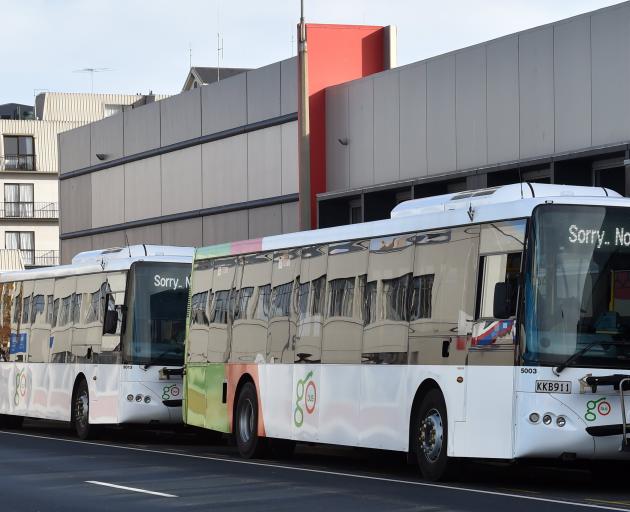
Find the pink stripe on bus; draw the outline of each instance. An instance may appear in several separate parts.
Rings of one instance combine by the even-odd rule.
[[[231,253],[232,255],[248,253],[253,252],[258,252],[262,250],[262,237],[257,239],[240,241],[231,243]]]

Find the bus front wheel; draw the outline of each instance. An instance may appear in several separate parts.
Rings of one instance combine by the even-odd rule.
[[[78,384],[74,394],[72,406],[72,424],[77,435],[80,439],[84,440],[92,438],[97,434],[97,427],[89,423],[89,391],[87,383],[83,378]]]
[[[437,389],[430,389],[425,395],[416,410],[413,422],[413,447],[421,473],[426,480],[437,481],[447,476],[447,470],[452,464],[447,456],[448,431],[446,406],[442,393]]]
[[[258,437],[258,415],[259,413],[256,389],[252,382],[246,382],[239,393],[234,422],[234,431],[236,443],[241,456],[248,459],[258,457],[262,454],[263,450],[264,439]]]

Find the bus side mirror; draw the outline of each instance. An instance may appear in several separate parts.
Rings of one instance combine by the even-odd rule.
[[[103,332],[105,334],[116,334],[118,322],[118,310],[109,310],[108,308],[105,313]]]
[[[508,319],[514,312],[512,301],[512,295],[509,284],[506,282],[500,282],[495,284],[493,306],[493,317],[497,319]]]

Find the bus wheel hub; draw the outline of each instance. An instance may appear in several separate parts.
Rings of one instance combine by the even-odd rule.
[[[431,409],[426,415],[420,426],[420,446],[426,458],[430,462],[435,462],[438,458],[442,449],[443,435],[443,428],[441,416],[436,409]]]

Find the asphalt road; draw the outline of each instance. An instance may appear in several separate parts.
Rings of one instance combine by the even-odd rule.
[[[466,463],[457,481],[442,485],[423,482],[413,466],[408,466],[402,456],[388,452],[340,448],[300,446],[290,461],[242,461],[233,446],[226,445],[215,446],[204,443],[204,438],[186,433],[143,431],[108,431],[96,442],[80,442],[73,437],[66,425],[29,421],[22,430],[0,430],[0,508],[1,512],[52,511],[89,511],[234,510],[284,510],[295,512],[314,510],[425,510],[429,511],[546,510],[630,510],[630,487],[625,483],[604,485],[594,482],[590,472],[577,468]]]

